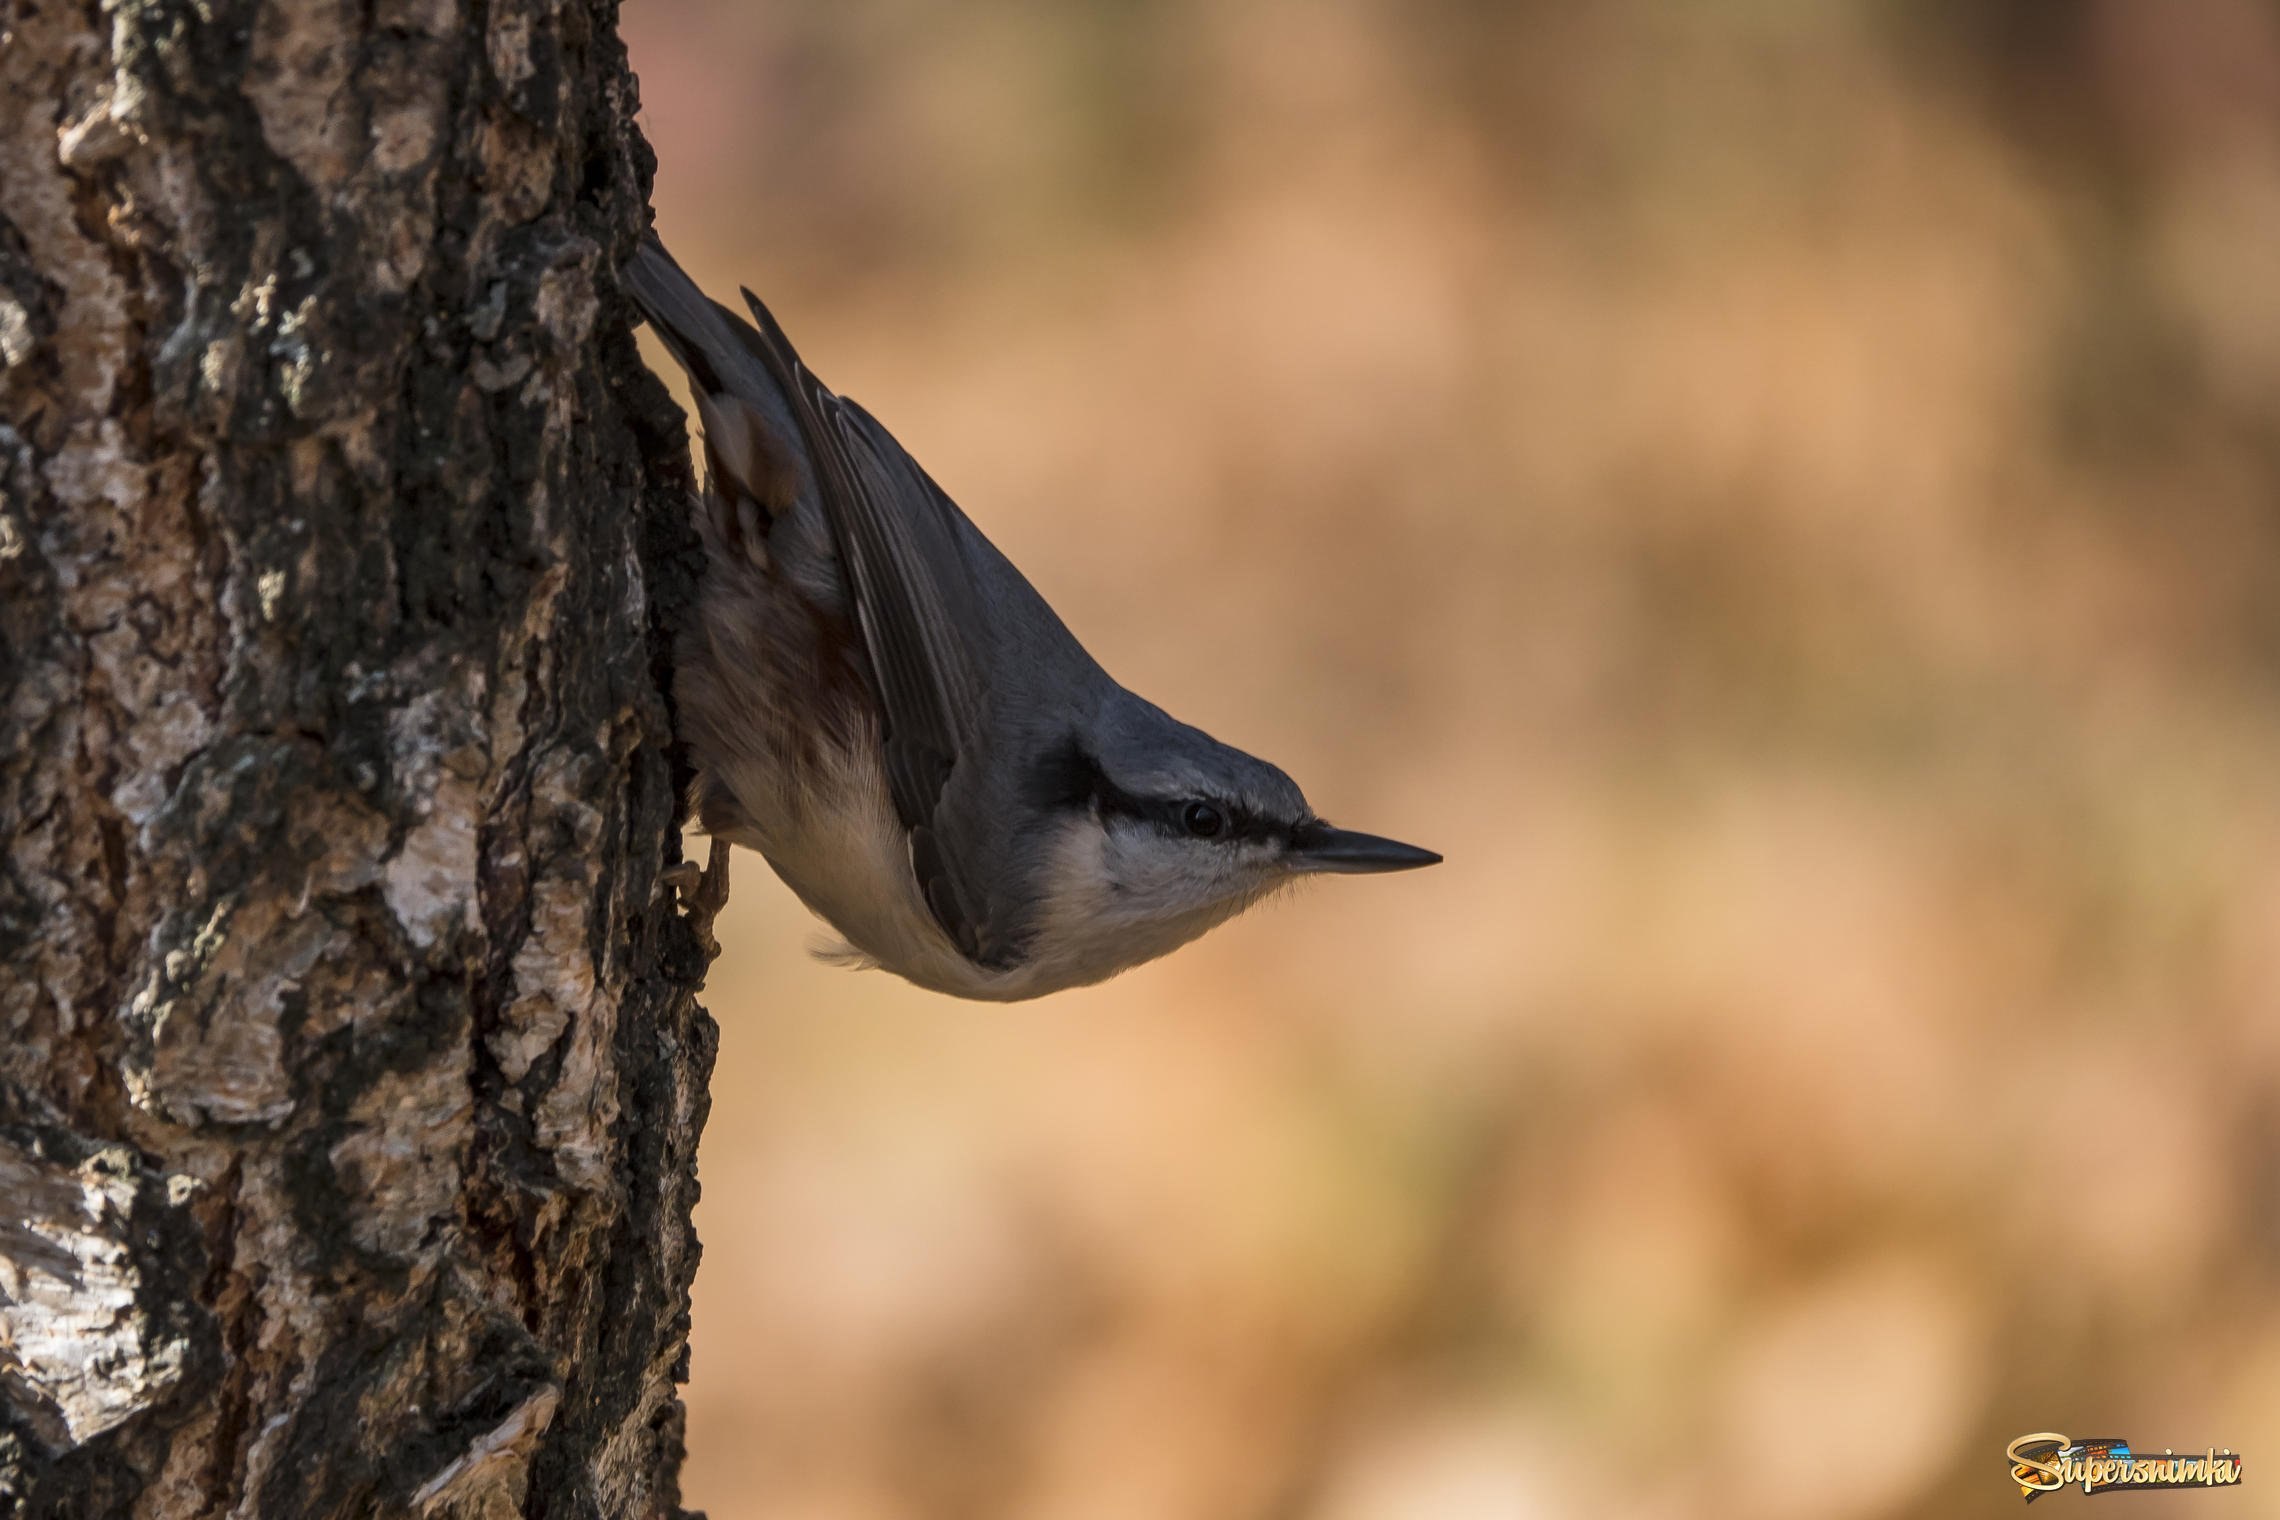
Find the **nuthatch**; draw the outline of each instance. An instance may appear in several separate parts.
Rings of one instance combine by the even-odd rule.
[[[765,306],[744,292],[757,328],[706,297],[651,235],[625,271],[625,286],[690,380],[703,428],[707,479],[696,521],[707,559],[695,615],[677,644],[675,687],[681,730],[697,770],[695,814],[708,834],[759,851],[805,904],[845,937],[834,958],[882,967],[926,988],[973,999],[1016,1000],[1099,981],[1178,947],[1304,874],[1399,871],[1440,861],[1427,850],[1328,825],[1281,770],[1177,721],[1109,677],[1026,580],[864,408],[827,390],[804,365]]]

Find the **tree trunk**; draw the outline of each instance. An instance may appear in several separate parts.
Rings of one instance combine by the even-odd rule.
[[[694,1001],[708,938],[660,882],[679,849],[662,624],[688,593],[681,421],[636,354],[613,274],[643,224],[649,160],[607,0],[0,0],[0,1060],[0,1516],[676,1515],[695,1156],[715,1029]]]

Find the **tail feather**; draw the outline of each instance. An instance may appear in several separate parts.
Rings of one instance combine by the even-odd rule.
[[[775,392],[766,363],[751,348],[750,324],[706,296],[666,250],[654,231],[647,233],[623,272],[623,285],[674,358],[689,375],[693,386],[702,393],[756,401]]]
[[[706,297],[651,231],[622,272],[622,285],[690,380],[705,437],[705,460],[715,485],[709,503],[720,539],[738,553],[763,559],[767,523],[791,506],[800,489],[797,424],[776,376],[790,370],[784,355],[770,351],[770,341],[740,316]]]

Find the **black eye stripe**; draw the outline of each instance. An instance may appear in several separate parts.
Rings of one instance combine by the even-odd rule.
[[[1262,818],[1238,804],[1211,798],[1192,798],[1170,804],[1168,810],[1173,830],[1186,837],[1207,839],[1217,842],[1242,841],[1267,841],[1285,837],[1288,828]],[[1208,832],[1201,832],[1194,828],[1188,814],[1198,807],[1207,809],[1218,816],[1218,827]]]
[[[1216,842],[1236,840],[1263,842],[1286,838],[1291,825],[1261,816],[1240,805],[1221,798],[1186,796],[1170,798],[1146,797],[1125,790],[1111,781],[1095,756],[1072,734],[1065,743],[1048,753],[1039,767],[1035,782],[1040,800],[1057,807],[1098,811],[1104,817],[1117,817],[1146,825],[1159,832],[1182,839],[1208,838]],[[1199,835],[1188,826],[1187,810],[1200,804],[1219,813],[1222,827],[1213,835]]]
[[[1243,810],[1237,810],[1231,814],[1229,827],[1225,837],[1255,842],[1282,840],[1289,832],[1288,826],[1252,814]]]

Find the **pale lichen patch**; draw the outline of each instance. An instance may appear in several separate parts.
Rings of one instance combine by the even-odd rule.
[[[579,1000],[575,1006],[560,998],[546,1016],[566,1015],[564,1027],[549,1048],[559,1048],[562,1059],[551,1084],[534,1105],[533,1122],[539,1144],[553,1153],[558,1169],[572,1185],[593,1190],[607,1186],[619,1109],[613,1049],[623,983],[607,964],[595,965],[586,935],[588,915],[597,911],[593,884],[583,873],[543,875],[538,888],[532,938],[542,949],[528,962],[517,959],[517,989],[536,989],[542,973],[568,976]],[[587,798],[594,766],[592,756],[557,748],[536,768],[532,781],[533,812],[568,835],[570,849],[560,860],[586,861],[600,841],[603,819]]]
[[[454,928],[472,930],[477,927],[474,890],[479,822],[475,787],[458,777],[442,777],[423,810],[424,815],[383,870],[383,892],[392,912],[416,945],[428,948]]]
[[[412,1499],[424,1517],[446,1513],[520,1515],[527,1485],[528,1464],[540,1437],[552,1421],[561,1397],[559,1388],[549,1385],[538,1390],[514,1409],[503,1422],[476,1438],[466,1450],[418,1488]]]
[[[331,937],[330,925],[315,915],[286,919],[287,905],[264,895],[248,901],[220,900],[190,940],[166,953],[128,1009],[130,1019],[151,1029],[151,1061],[134,1088],[137,1105],[179,1123],[276,1124],[293,1113],[294,1099],[282,1025],[285,995],[306,978]]]
[[[617,1006],[614,998],[597,997],[571,1032],[557,1080],[537,1105],[533,1120],[539,1143],[552,1153],[558,1170],[569,1185],[589,1191],[602,1190],[611,1184],[610,1163],[614,1153],[611,1134],[619,1116],[616,1067],[607,1054],[615,1038]]]
[[[58,133],[58,161],[67,168],[85,171],[115,159],[135,145],[139,137],[119,118],[114,109],[114,98],[109,91],[102,91],[86,111]]]
[[[554,878],[538,882],[533,894],[530,933],[519,948],[513,961],[516,995],[503,1012],[501,1024],[487,1036],[487,1046],[509,1082],[521,1083],[533,1064],[560,1040],[572,1020],[593,1003],[596,971],[588,947],[589,886],[582,881]]]
[[[107,417],[80,432],[53,455],[43,471],[48,488],[64,506],[85,507],[103,503],[122,510],[136,506],[144,495],[145,473],[141,465],[129,456],[123,431],[116,419]]]
[[[550,269],[540,278],[533,304],[533,316],[564,349],[572,349],[585,342],[599,309],[590,276],[584,268],[574,265]]]
[[[132,1249],[136,1228],[136,1184],[124,1153],[100,1153],[75,1170],[0,1143],[0,1197],[8,1200],[7,1218],[0,1222],[0,1376],[34,1399],[32,1411],[72,1445],[86,1442],[163,1400],[181,1378],[186,1348],[137,1307],[144,1283]]]
[[[401,786],[410,797],[416,822],[382,872],[382,892],[392,912],[416,946],[429,948],[455,929],[478,930],[476,882],[482,809],[481,782],[488,772],[487,756],[468,731],[467,714],[481,711],[482,681],[472,677],[458,689],[423,694],[390,717],[390,742]]]

